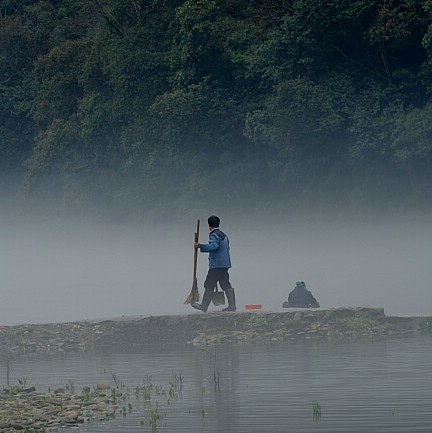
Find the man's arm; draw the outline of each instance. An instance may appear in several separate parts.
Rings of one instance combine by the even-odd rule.
[[[209,252],[214,251],[218,249],[220,244],[220,238],[215,234],[211,234],[209,239],[209,243],[207,244],[199,244],[200,251],[203,252]]]

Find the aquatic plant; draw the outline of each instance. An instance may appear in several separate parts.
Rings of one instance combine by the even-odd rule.
[[[145,375],[143,379],[143,383],[144,385],[147,384],[151,384],[152,382],[152,376],[148,375]]]
[[[214,352],[210,352],[210,351],[203,348],[199,349],[209,354],[213,357],[214,362],[213,375],[213,379],[215,392],[220,391],[220,372],[217,366],[217,347],[218,346],[214,345]],[[202,392],[204,395],[205,389],[206,388],[202,388]]]
[[[116,388],[121,388],[121,384],[122,385],[118,377],[115,373],[112,373],[112,378],[115,384]]]
[[[84,387],[82,391],[82,401],[88,402],[91,401],[94,395],[94,393],[92,394],[89,387]]]
[[[18,386],[17,386],[12,385],[7,388],[7,393],[10,395],[14,395],[18,393],[19,393],[20,389]]]
[[[151,384],[145,384],[142,389],[142,392],[145,400],[150,400],[151,398],[151,393],[153,389],[153,385]]]
[[[172,376],[173,378],[173,384],[176,391],[182,391],[183,385],[183,380],[184,378],[181,372],[177,375],[176,371],[175,373],[174,371]]]
[[[111,404],[115,405],[117,401],[117,393],[115,388],[112,388],[111,391],[111,396],[110,398]]]
[[[172,376],[173,380],[172,382],[169,382],[170,387],[168,391],[168,396],[172,398],[177,397],[182,388],[182,382],[183,378],[181,374],[181,372],[178,376],[177,373],[173,372]]]
[[[8,388],[10,385],[10,369],[11,365],[9,353],[6,353],[6,381]]]
[[[334,328],[344,331],[355,331],[361,333],[378,332],[382,332],[386,330],[386,326],[382,324],[376,320],[369,317],[363,316],[356,316],[352,317],[342,318],[338,318],[333,322]]]
[[[266,317],[264,316],[257,315],[253,315],[246,320],[244,324],[245,328],[249,330],[259,330],[268,327],[268,321]]]
[[[215,367],[213,377],[215,389],[215,393],[216,392],[220,391],[220,371],[216,368]]]
[[[313,401],[312,404],[313,413],[313,417],[314,421],[319,421],[321,417],[321,406],[318,401]]]
[[[129,399],[130,399],[131,391],[130,387],[127,387],[124,392],[121,393],[123,401],[125,401]]]
[[[72,379],[68,379],[68,381],[65,386],[65,390],[70,392],[70,394],[74,394],[75,392],[75,384],[73,380]]]
[[[162,418],[162,415],[160,414],[158,402],[156,402],[156,406],[154,409],[150,409],[149,413],[150,419],[150,423],[152,431],[152,433],[157,432],[157,424],[158,420]]]

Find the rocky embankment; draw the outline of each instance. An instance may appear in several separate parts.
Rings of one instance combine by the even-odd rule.
[[[7,433],[26,432],[30,433],[47,432],[55,432],[61,429],[69,429],[93,420],[101,421],[109,419],[114,416],[118,407],[117,403],[112,397],[112,391],[108,385],[100,384],[92,390],[88,388],[83,389],[82,393],[78,395],[71,390],[58,389],[53,393],[38,393],[34,387],[10,387],[0,392],[0,432]]]
[[[193,314],[176,316],[151,316],[99,321],[86,321],[69,323],[8,326],[0,326],[0,349],[14,355],[43,354],[92,350],[115,350],[121,348],[145,345],[166,344],[217,344],[226,342],[233,343],[261,340],[267,341],[282,340],[344,338],[360,338],[376,336],[432,333],[432,317],[404,317],[386,316],[381,308],[354,307],[310,310],[289,310],[281,312],[250,312]]]

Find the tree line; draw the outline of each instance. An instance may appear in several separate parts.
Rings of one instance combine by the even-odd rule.
[[[266,203],[335,197],[342,202],[376,195],[380,200],[397,190],[408,204],[423,204],[431,191],[432,129],[432,0],[18,0],[2,0],[0,7],[0,170],[5,175],[13,174],[22,179],[30,195],[48,190],[72,205],[100,202],[152,211],[170,208],[180,212],[199,202],[248,202],[258,207]]]

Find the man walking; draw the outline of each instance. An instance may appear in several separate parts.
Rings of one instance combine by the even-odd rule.
[[[220,286],[225,293],[228,301],[228,307],[221,311],[236,311],[235,294],[229,280],[229,275],[228,270],[231,266],[229,240],[225,233],[219,229],[220,221],[218,217],[213,215],[208,218],[209,242],[206,244],[194,243],[194,248],[199,248],[202,253],[209,253],[209,270],[204,285],[205,290],[201,304],[192,302],[191,306],[196,309],[206,312],[211,301],[213,293],[216,287],[218,281]]]

